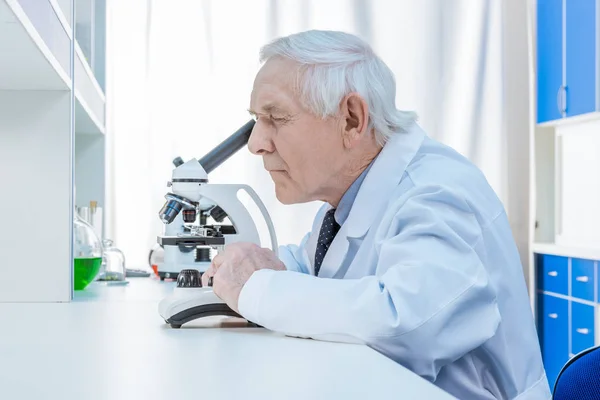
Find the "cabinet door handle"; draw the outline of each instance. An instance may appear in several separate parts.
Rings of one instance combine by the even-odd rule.
[[[579,328],[575,330],[578,332],[578,333],[586,335],[589,334],[589,329],[585,328]]]
[[[547,316],[553,319],[557,319],[558,318],[558,314],[556,313],[551,313]]]
[[[578,276],[580,277],[576,277],[576,280],[580,282],[588,282],[589,280],[590,279],[586,276]]]
[[[549,274],[547,275],[554,277],[558,276],[558,272],[556,271],[551,271],[547,273]]]
[[[556,100],[558,109],[561,114],[565,112],[566,112],[566,86],[561,85],[558,90]]]

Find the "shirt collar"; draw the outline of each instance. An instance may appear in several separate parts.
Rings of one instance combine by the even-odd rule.
[[[352,184],[344,194],[341,199],[335,212],[334,217],[337,223],[341,225],[346,221],[358,192],[363,181],[371,167],[376,157]]]

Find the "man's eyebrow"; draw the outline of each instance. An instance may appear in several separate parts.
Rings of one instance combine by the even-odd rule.
[[[284,113],[284,112],[281,108],[274,104],[268,104],[264,106],[263,105],[262,110],[266,113]]]
[[[281,113],[286,113],[285,111],[276,105],[271,103],[262,106],[261,108],[262,112],[266,114]],[[251,109],[248,109],[248,112],[253,116],[255,116],[259,113]]]

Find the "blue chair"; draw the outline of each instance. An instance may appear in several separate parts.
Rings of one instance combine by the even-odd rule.
[[[596,346],[585,350],[572,357],[565,365],[560,372],[556,380],[553,393],[553,400],[600,400],[600,346]]]

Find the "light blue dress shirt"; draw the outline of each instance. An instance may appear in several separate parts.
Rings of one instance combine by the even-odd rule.
[[[336,221],[339,225],[343,225],[347,218],[363,181],[368,172],[373,164],[374,160],[367,167],[352,184],[342,197],[335,212],[334,217]]]

